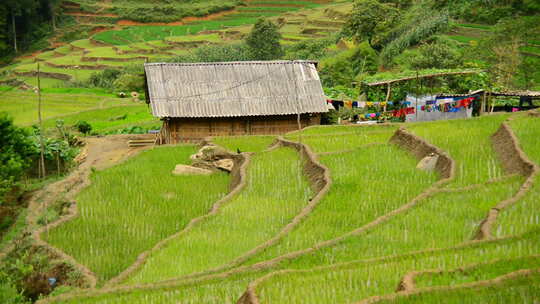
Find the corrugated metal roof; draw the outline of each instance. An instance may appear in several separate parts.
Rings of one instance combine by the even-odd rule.
[[[194,63],[155,63],[145,64],[149,98],[154,116],[161,117],[222,117],[245,116],[280,115],[303,113],[318,113],[327,112],[326,100],[315,65],[314,61],[248,61],[244,62]]]

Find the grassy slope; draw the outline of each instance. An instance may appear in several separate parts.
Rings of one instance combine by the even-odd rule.
[[[110,107],[114,105],[124,105],[126,100],[105,96],[86,94],[78,94],[48,93],[46,92],[42,94],[42,111],[43,119],[49,119],[55,117],[71,114],[91,109],[104,108]],[[14,119],[15,124],[20,125],[30,125],[37,122],[38,118],[37,110],[38,106],[38,97],[36,93],[13,90],[12,91],[0,92],[0,111],[8,112]]]
[[[537,176],[535,180],[532,188],[522,201],[510,207],[500,214],[497,224],[494,228],[496,236],[503,236],[521,233],[539,225],[540,223],[540,176]],[[540,140],[538,140],[540,136],[540,119],[528,116],[522,116],[517,119],[511,120],[510,125],[520,141],[520,145],[531,161],[540,164]]]
[[[364,148],[353,152],[320,156],[320,161],[330,169],[333,182],[329,192],[300,227],[293,231],[280,243],[254,258],[251,262],[266,260],[293,251],[307,248],[318,242],[334,238],[360,227],[393,210],[406,203],[421,192],[436,180],[436,176],[415,169],[416,161],[412,156],[392,145],[384,144]],[[341,137],[340,144],[344,138],[350,141],[350,148],[371,142],[380,141],[383,135],[388,139],[393,132],[392,128],[372,128],[358,128],[354,131],[365,131],[361,133]],[[317,145],[311,145],[316,152],[327,148],[333,150],[332,144],[335,140],[336,136],[325,136],[323,137],[306,137],[302,139],[307,142],[314,141]],[[387,185],[388,181],[400,181],[392,182],[392,191],[382,191]],[[385,133],[378,133],[373,130],[380,130]],[[375,137],[369,137],[370,132]]]
[[[506,281],[502,284],[495,286],[491,286],[472,288],[466,288],[449,291],[438,291],[407,297],[400,297],[395,300],[379,302],[382,303],[392,303],[396,304],[401,303],[435,303],[462,304],[485,303],[529,303],[537,300],[540,293],[540,275],[537,273],[529,277],[521,277]]]
[[[368,260],[335,270],[323,270],[304,273],[303,269],[313,269],[318,266],[339,262],[347,262],[364,258],[385,256],[393,254],[401,255],[410,250],[453,246],[469,240],[487,209],[515,192],[522,181],[522,177],[513,177],[476,190],[460,193],[440,194],[426,201],[406,214],[378,227],[372,232],[359,238],[350,238],[342,245],[316,252],[312,255],[302,257],[273,269],[293,267],[300,271],[276,276],[262,284],[259,290],[262,303],[284,303],[299,302],[320,303],[356,301],[369,296],[392,293],[403,275],[409,271],[435,268],[451,270],[461,266],[504,258],[512,259],[539,253],[540,248],[538,225],[514,218],[505,224],[514,226],[518,232],[530,231],[526,236],[492,243],[483,243],[457,250],[444,250],[436,254],[430,253],[410,255],[378,262]],[[462,186],[470,182],[484,182],[490,178],[501,174],[499,165],[490,149],[480,149],[489,144],[488,139],[505,116],[491,116],[486,118],[465,121],[455,121],[454,125],[443,122],[433,122],[415,125],[412,129],[434,142],[438,143],[452,154],[458,165],[458,178],[450,187]],[[163,303],[172,303],[176,301],[197,302],[204,298],[209,303],[228,303],[238,298],[246,283],[245,276],[240,276],[239,282],[235,279],[213,282],[200,288],[213,294],[199,294],[195,286],[175,291],[158,289],[153,291],[139,292],[119,297],[115,294],[105,295],[94,300],[88,299],[87,303],[122,303],[158,300]],[[534,124],[534,117],[529,120],[515,120],[512,124],[522,124],[528,132],[516,132],[521,139],[538,137],[538,129]],[[468,171],[477,169],[471,160],[474,154],[479,162],[492,164],[491,168],[474,173]],[[482,275],[486,278],[499,274],[502,270],[491,268]],[[330,127],[317,130],[310,129],[305,132],[331,134]],[[340,134],[349,131],[354,135],[358,129],[347,130],[342,127],[335,127]],[[535,151],[535,141],[527,140],[528,145]],[[473,134],[475,141],[470,140],[461,134]],[[342,160],[347,165],[352,161]],[[248,274],[248,279],[256,277]],[[479,299],[487,299],[482,294]]]
[[[189,156],[197,151],[195,146],[179,146],[160,148],[145,152],[125,163],[104,171],[95,172],[91,178],[92,184],[78,196],[79,217],[49,232],[48,239],[51,244],[60,248],[94,271],[101,281],[109,279],[129,266],[142,251],[150,249],[155,243],[181,229],[193,218],[206,213],[214,203],[227,193],[229,180],[226,174],[218,173],[208,176],[173,176],[170,172],[177,163],[189,163]],[[199,188],[211,183],[213,186],[201,192]]]
[[[248,184],[241,194],[222,208],[219,214],[198,225],[187,234],[170,242],[167,247],[151,257],[139,272],[129,280],[129,283],[148,283],[167,279],[220,266],[230,261],[274,236],[306,205],[311,194],[310,187],[302,176],[300,160],[296,151],[288,148],[279,149],[254,155],[248,171]]]

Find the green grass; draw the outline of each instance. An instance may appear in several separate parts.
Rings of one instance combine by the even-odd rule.
[[[509,197],[515,193],[523,181],[522,177],[514,177],[508,180],[488,185],[479,189],[453,193],[441,193],[424,200],[414,208],[359,236],[350,238],[337,246],[323,249],[313,254],[298,258],[289,263],[286,267],[295,268],[307,268],[322,265],[345,262],[360,259],[364,259],[403,254],[420,250],[436,248],[446,248],[459,245],[474,238],[480,224],[490,209],[500,201]]]
[[[139,42],[165,39],[166,37],[179,36],[194,34],[207,30],[218,30],[225,27],[245,25],[246,24],[253,24],[257,21],[257,17],[249,17],[247,18],[240,18],[228,20],[221,20],[203,21],[181,26],[140,26],[126,27],[121,30],[108,31],[99,33],[94,36],[95,39],[113,45],[124,45],[130,42]]]
[[[309,217],[300,226],[285,237],[280,243],[254,258],[250,262],[261,261],[285,254],[289,252],[310,247],[319,242],[331,239],[340,236],[366,224],[406,203],[434,182],[438,176],[415,169],[417,161],[410,155],[395,146],[387,144],[385,145],[373,146],[347,153],[333,155],[321,156],[319,161],[330,169],[333,182],[329,192],[322,200]],[[391,188],[387,181],[393,181]]]
[[[401,303],[432,303],[465,304],[488,303],[533,303],[537,302],[540,292],[540,275],[538,272],[529,277],[520,277],[505,281],[503,284],[499,284],[495,286],[490,286],[471,288],[466,288],[449,291],[437,291],[404,297],[400,297],[394,300],[378,302],[381,303],[392,303],[396,304]]]
[[[143,104],[116,106],[104,109],[98,109],[80,112],[72,115],[63,116],[58,118],[63,120],[67,126],[73,126],[79,121],[87,121],[92,126],[92,130],[99,133],[103,133],[131,126],[150,123],[159,124],[159,119],[153,117],[147,106]],[[54,128],[56,119],[49,119],[44,122],[45,128]]]
[[[520,48],[521,51],[525,51],[526,52],[535,54],[540,55],[540,47],[536,46],[525,46]]]
[[[540,225],[540,175],[537,175],[531,188],[525,197],[520,201],[504,210],[499,215],[494,231],[496,236],[504,236],[518,234]],[[509,124],[516,135],[522,148],[531,161],[540,164],[540,127],[540,119],[534,117],[524,116],[519,116],[512,120]]]
[[[214,143],[227,149],[233,152],[237,152],[237,148],[242,152],[261,152],[266,149],[274,142],[275,138],[274,136],[242,136],[240,137],[216,137],[212,139]]]
[[[216,282],[207,282],[185,286],[169,288],[158,288],[150,290],[136,290],[124,293],[111,293],[89,298],[83,297],[68,301],[63,301],[58,303],[97,304],[145,304],[150,303],[169,304],[175,304],[179,303],[188,304],[197,304],[201,303],[210,304],[234,304],[246,288],[250,280],[257,278],[253,275],[247,276],[242,276],[224,280],[220,280]]]
[[[103,96],[95,96],[87,94],[83,94],[47,93],[42,93],[42,114],[44,120],[88,110],[92,109],[109,107],[115,105],[121,105],[125,100]],[[14,119],[15,124],[19,125],[28,126],[38,122],[38,116],[37,110],[38,102],[38,96],[33,92],[9,91],[2,94],[0,100],[0,111],[4,111],[11,115]]]
[[[456,161],[456,177],[453,183],[456,186],[466,186],[472,184],[485,182],[490,179],[497,178],[503,175],[502,167],[493,150],[490,136],[494,134],[498,129],[500,125],[507,117],[507,115],[493,115],[465,120],[456,120],[440,121],[433,123],[417,123],[409,125],[407,128],[417,135],[425,139],[432,144],[448,152],[451,157]]]
[[[195,35],[177,36],[169,37],[165,38],[165,41],[178,42],[193,42],[197,41],[210,42],[224,42],[218,34],[202,34],[200,35]]]
[[[40,80],[40,84],[42,88],[42,90],[44,89],[51,88],[55,88],[64,86],[65,82],[66,81],[52,78],[46,78],[42,77]],[[34,87],[37,87],[37,81],[36,77],[18,77],[16,78],[25,82],[25,83]]]
[[[107,90],[108,89],[96,88],[45,88],[41,90],[43,93],[60,94],[67,94],[74,95],[85,94],[98,96],[115,97],[115,95]]]
[[[71,41],[71,45],[75,46],[75,47],[87,49],[93,48],[97,47],[88,39],[81,39],[83,40],[79,40],[72,42]]]
[[[141,269],[127,282],[132,283],[148,283],[172,278],[221,266],[229,262],[274,236],[300,212],[308,202],[311,192],[309,185],[303,176],[298,153],[290,148],[282,148],[267,152],[262,152],[253,156],[248,171],[247,187],[240,194],[221,209],[220,213],[195,227],[192,231],[170,242],[168,246],[151,256]]]
[[[132,264],[140,253],[149,249],[160,240],[182,229],[193,218],[207,213],[211,206],[228,192],[229,177],[223,173],[216,173],[209,176],[173,176],[171,172],[177,163],[189,163],[189,156],[196,152],[196,146],[180,146],[159,148],[145,152],[121,165],[94,173],[91,178],[92,184],[78,195],[77,199],[80,216],[51,231],[44,237],[52,244],[63,250],[94,271],[101,282],[113,277]],[[207,184],[213,185],[203,191],[199,190]]]
[[[525,237],[498,242],[481,244],[460,249],[440,252],[436,254],[428,254],[406,255],[383,261],[361,261],[332,270],[327,268],[311,271],[299,271],[275,276],[263,283],[258,289],[258,293],[261,303],[352,303],[373,296],[394,293],[401,279],[406,273],[423,269],[432,269],[451,270],[466,264],[470,264],[496,260],[502,258],[516,258],[536,254],[540,249],[540,244],[539,240],[540,232],[537,230],[530,233]],[[482,300],[474,303],[490,303]]]
[[[74,80],[83,81],[88,79],[94,71],[90,70],[78,69],[70,69],[56,68],[45,65],[41,65],[40,69],[41,72],[62,74],[70,76]],[[37,72],[37,64],[33,63],[29,63],[27,64],[18,65],[18,66],[14,68],[14,71],[19,72]],[[45,76],[42,77],[46,78]]]
[[[492,30],[493,26],[488,25],[476,24],[463,23],[459,23],[455,25],[457,25],[461,27],[474,29],[483,30],[488,30],[486,31]]]
[[[540,268],[540,257],[536,256],[531,257],[522,257],[514,259],[504,259],[490,263],[484,263],[479,265],[465,266],[464,269],[458,269],[440,273],[426,273],[415,277],[415,283],[418,288],[437,286],[444,286],[468,283],[483,280],[489,280],[505,274],[523,269],[536,269]]]
[[[471,37],[460,35],[448,35],[447,37],[454,40],[459,42],[461,43],[468,44],[472,41],[478,41],[479,39],[480,38]]]
[[[312,148],[314,152],[334,152],[352,149],[353,148],[372,143],[387,143],[397,126],[391,127],[350,127],[344,133],[336,132],[336,134],[328,136],[312,136],[310,135],[300,136],[296,133],[289,134],[286,137],[291,140],[298,141],[300,140]],[[324,128],[308,129],[307,135],[318,129],[323,132],[328,131],[324,129],[340,130],[340,127],[322,127]]]

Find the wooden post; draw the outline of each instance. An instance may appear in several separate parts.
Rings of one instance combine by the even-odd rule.
[[[44,153],[45,151],[43,135],[43,126],[42,122],[41,103],[42,103],[41,96],[40,74],[40,65],[38,61],[37,66],[37,77],[38,93],[37,91],[38,97],[38,115],[40,138],[40,173],[39,173],[41,178],[44,178],[46,174],[45,164]]]
[[[494,103],[492,99],[491,92],[489,93],[488,102],[491,103],[491,108],[490,113],[491,115],[494,111]]]
[[[391,93],[391,85],[392,84],[388,83],[387,88],[387,93],[385,101],[385,106],[384,104],[383,112],[386,112],[387,108],[387,104],[389,100]]]
[[[485,111],[486,101],[487,92],[485,91],[484,91],[482,99],[482,101],[480,109],[480,115],[483,115]]]

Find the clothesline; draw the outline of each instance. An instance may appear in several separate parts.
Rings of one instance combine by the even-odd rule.
[[[337,110],[342,107],[348,108],[350,109],[354,108],[377,107],[382,107],[395,105],[410,106],[412,103],[409,101],[391,102],[393,101],[383,102],[357,101],[347,100],[339,100],[327,99],[327,103],[330,104]],[[426,105],[430,105],[431,106],[445,104],[458,103],[458,108],[462,106],[468,107],[468,106],[477,97],[463,97],[445,98],[441,98],[437,97],[436,99],[426,101]]]

